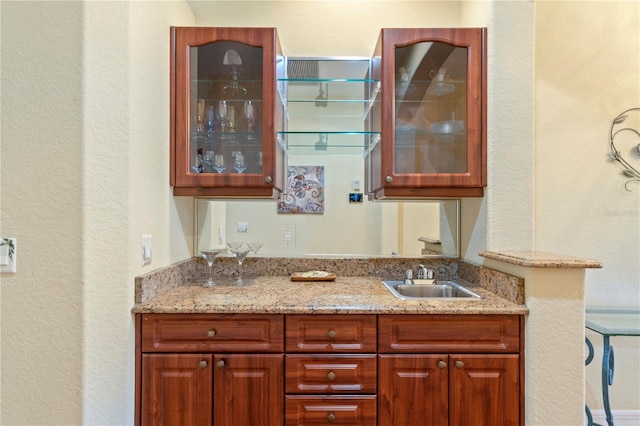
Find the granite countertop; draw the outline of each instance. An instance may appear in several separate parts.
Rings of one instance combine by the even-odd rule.
[[[383,286],[379,277],[354,277],[340,276],[334,281],[323,282],[291,281],[289,276],[257,276],[246,278],[248,282],[241,286],[230,280],[218,282],[214,287],[203,287],[202,281],[186,283],[166,290],[156,295],[145,302],[137,303],[133,308],[133,313],[264,313],[287,314],[438,314],[525,314],[529,311],[526,306],[508,301],[483,288],[469,285],[471,289],[485,298],[478,300],[435,299],[415,301],[407,301],[396,298]]]

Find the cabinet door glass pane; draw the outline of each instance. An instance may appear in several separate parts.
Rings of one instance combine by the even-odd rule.
[[[190,77],[191,81],[189,106],[190,110],[190,161],[192,173],[262,173],[263,148],[262,129],[263,95],[262,79],[263,63],[263,49],[236,42],[216,42],[190,48]]]
[[[467,61],[468,49],[439,42],[422,42],[396,48],[395,53],[395,110],[396,114],[395,131],[395,173],[467,173],[467,167]]]

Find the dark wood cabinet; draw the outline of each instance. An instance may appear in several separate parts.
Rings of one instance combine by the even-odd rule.
[[[486,184],[487,151],[486,144],[486,28],[426,29],[382,29],[372,58],[371,77],[381,85],[370,85],[371,97],[375,100],[368,116],[368,130],[381,135],[379,141],[373,139],[366,161],[366,189],[372,199],[474,197],[483,195],[483,189]]]
[[[211,368],[213,356],[209,354],[142,354],[141,425],[212,425],[211,401],[213,400],[213,369]]]
[[[383,315],[379,317],[378,404],[379,424],[396,426],[422,424],[450,426],[493,426],[524,425],[522,369],[522,339],[520,317],[508,315],[409,315],[403,316]],[[450,353],[462,349],[467,353]]]
[[[282,190],[286,176],[286,157],[282,144],[278,143],[276,135],[285,125],[283,101],[277,90],[277,78],[284,75],[284,60],[275,28],[237,28],[171,27],[171,56],[170,183],[174,189],[174,195],[213,197],[276,198]]]
[[[283,316],[276,315],[144,314],[136,316],[138,332],[138,358],[139,408],[136,415],[136,424],[153,425],[264,426],[282,425],[284,421],[284,375],[283,352],[284,331]]]
[[[372,426],[432,425],[455,426],[482,425],[487,426],[524,425],[523,348],[523,318],[518,315],[415,315],[227,314],[137,314],[136,322],[136,425],[195,425],[234,426],[319,425],[334,424]]]

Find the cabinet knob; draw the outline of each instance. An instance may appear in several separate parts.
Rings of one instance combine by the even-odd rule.
[[[332,329],[328,331],[327,336],[331,339],[335,338],[336,336],[336,332]]]
[[[207,361],[205,360],[201,360],[200,362],[199,360],[198,367],[201,369],[203,369],[207,367]]]
[[[333,413],[329,413],[326,418],[329,423],[334,423],[336,419],[336,417]]]
[[[447,364],[445,361],[441,360],[439,361],[438,362],[438,368],[442,369],[446,368]]]
[[[221,369],[225,367],[225,363],[224,359],[222,359],[216,362],[216,364],[217,368]]]
[[[209,330],[207,333],[207,337],[212,338],[216,336],[216,331],[214,330]]]
[[[455,363],[456,368],[462,369],[463,367],[464,369],[464,363],[462,361],[458,360]]]
[[[329,372],[327,375],[327,379],[330,381],[334,381],[336,378],[336,376],[334,372]]]
[[[385,180],[387,183],[391,183],[393,180],[392,176],[386,176]]]
[[[267,183],[271,183],[273,179],[272,178],[271,176],[266,176],[265,181]]]

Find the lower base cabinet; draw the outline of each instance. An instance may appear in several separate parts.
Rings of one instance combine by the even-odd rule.
[[[282,355],[257,355],[235,354],[222,355],[202,354],[145,354],[142,358],[142,367],[144,374],[142,382],[142,425],[210,425],[233,426],[241,425],[264,426],[281,425],[283,421],[283,382]]]
[[[379,355],[378,417],[380,425],[413,426],[421,424],[435,426],[462,425],[466,426],[483,425],[506,426],[519,424],[519,355],[493,355],[489,354],[475,355],[458,354],[454,355],[417,355]]]
[[[524,425],[523,346],[523,317],[516,315],[389,315],[151,314],[137,314],[136,322],[136,425],[289,426],[341,425],[362,426],[499,426]]]

